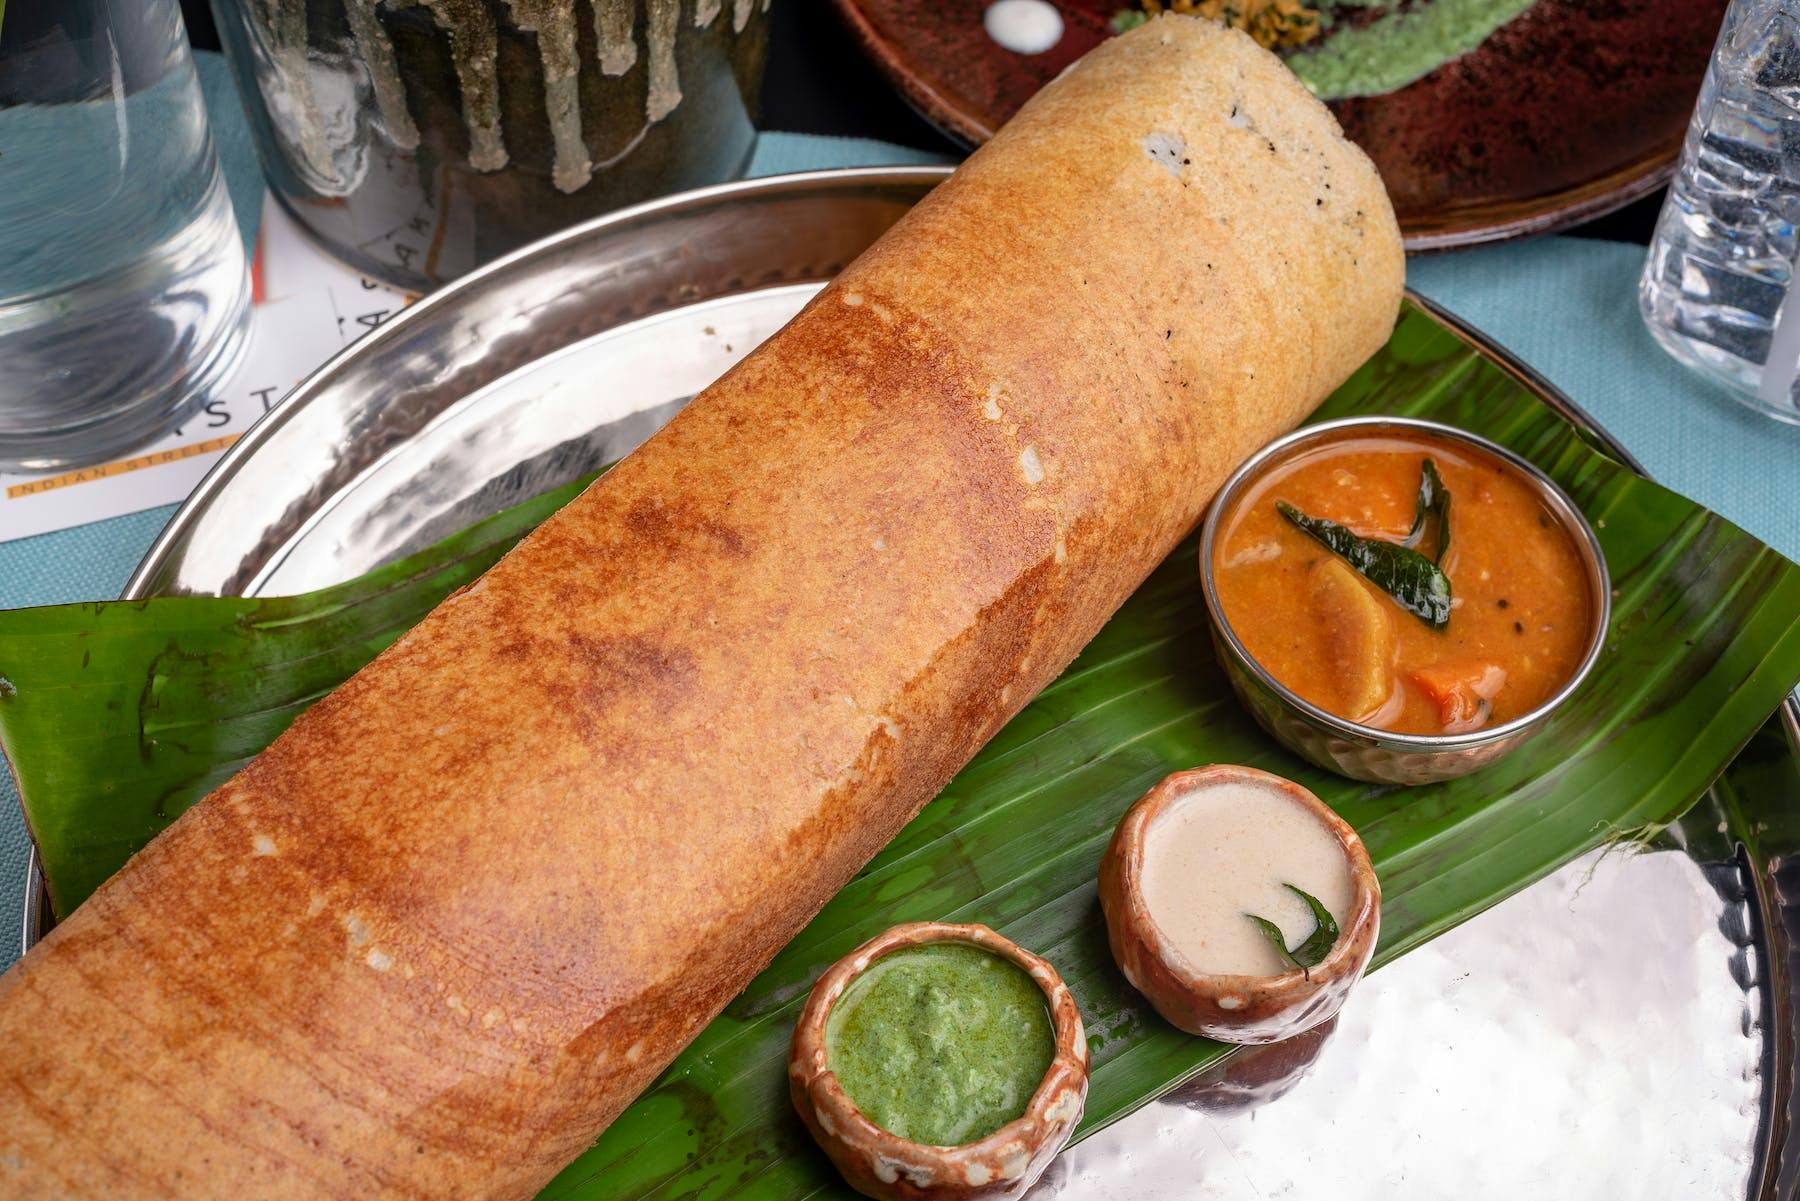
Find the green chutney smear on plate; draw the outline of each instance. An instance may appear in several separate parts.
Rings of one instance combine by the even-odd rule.
[[[947,1147],[980,1140],[1022,1114],[1054,1058],[1055,1036],[1043,993],[1027,972],[1008,960],[977,947],[958,943],[927,943],[886,954],[860,973],[832,1006],[826,1029],[827,1065],[855,1106],[876,1125],[911,1141]]]
[[[1535,0],[1429,0],[1406,9],[1393,8],[1366,25],[1335,27],[1317,44],[1287,56],[1285,62],[1316,96],[1327,100],[1383,94],[1399,90],[1455,58],[1476,49],[1493,32],[1531,7]],[[1384,0],[1349,0],[1360,7],[1386,7]]]

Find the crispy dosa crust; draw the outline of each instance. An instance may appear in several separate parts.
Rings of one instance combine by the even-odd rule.
[[[1385,340],[1398,307],[1403,265],[1395,220],[1371,166],[1284,68],[1247,38],[1192,19],[1160,19],[1099,49],[1051,87],[776,336],[489,572],[312,710],[237,777],[190,811],[0,981],[0,1194],[24,1198],[527,1198],[578,1152],[1016,710],[1057,674],[1198,517],[1217,484],[1247,453],[1292,425]]]

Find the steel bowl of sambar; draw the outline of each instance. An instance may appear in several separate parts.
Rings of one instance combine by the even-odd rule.
[[[1483,768],[1522,744],[1577,692],[1601,654],[1610,617],[1612,588],[1602,549],[1591,526],[1568,495],[1532,463],[1492,441],[1442,423],[1402,417],[1356,417],[1308,426],[1268,445],[1241,466],[1216,494],[1201,529],[1200,574],[1216,652],[1236,692],[1259,723],[1282,744],[1319,766],[1357,780],[1412,785],[1454,778]]]

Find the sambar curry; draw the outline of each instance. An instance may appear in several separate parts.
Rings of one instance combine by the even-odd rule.
[[[1214,547],[1214,582],[1224,617],[1249,654],[1276,679],[1308,702],[1356,723],[1398,732],[1436,735],[1467,732],[1522,716],[1552,697],[1575,673],[1589,645],[1594,617],[1587,573],[1573,534],[1544,503],[1533,483],[1501,459],[1463,443],[1419,433],[1351,431],[1278,461],[1248,487],[1222,521]]]

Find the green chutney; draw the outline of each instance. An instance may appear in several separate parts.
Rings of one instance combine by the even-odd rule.
[[[977,947],[958,943],[927,943],[886,954],[860,973],[833,1005],[826,1026],[827,1065],[855,1106],[879,1127],[915,1142],[947,1147],[977,1141],[1022,1115],[1055,1055],[1054,1031],[1043,993],[1027,972],[1008,960]]]
[[[1327,100],[1385,94],[1404,87],[1455,58],[1476,49],[1493,32],[1531,7],[1534,0],[1436,0],[1401,11],[1394,7],[1370,23],[1333,29],[1314,47],[1287,56],[1286,63],[1317,97]],[[1363,7],[1385,6],[1385,0],[1337,0]]]

